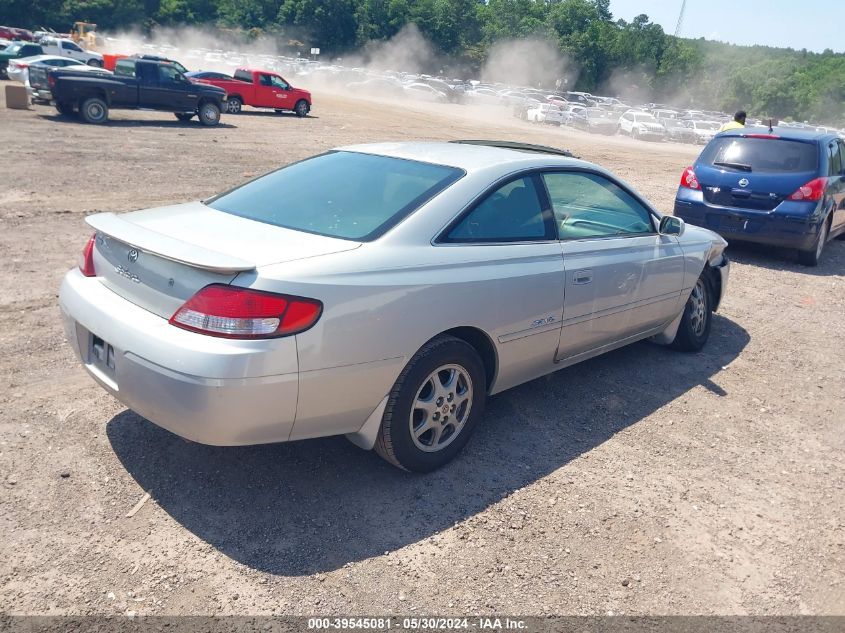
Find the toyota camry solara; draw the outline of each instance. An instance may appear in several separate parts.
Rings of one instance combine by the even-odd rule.
[[[344,434],[362,448],[374,448],[389,462],[412,471],[431,471],[456,456],[480,421],[487,396],[645,337],[690,352],[702,348],[727,283],[726,241],[714,233],[659,213],[629,186],[598,166],[530,146],[505,147],[475,143],[391,143],[344,147],[285,167],[205,201],[120,214],[103,213],[86,218],[95,231],[75,268],[65,276],[59,297],[68,339],[89,373],[109,392],[143,417],[185,438],[212,445],[248,445]]]

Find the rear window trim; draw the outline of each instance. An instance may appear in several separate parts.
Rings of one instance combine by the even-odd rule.
[[[292,162],[253,178],[230,189],[200,201],[204,205],[218,212],[225,213],[271,226],[275,226],[289,230],[358,243],[373,242],[397,226],[429,202],[466,176],[466,170],[455,166],[382,154],[358,151],[333,149],[322,153],[307,157],[301,160]],[[320,157],[338,153],[342,153],[385,158],[418,164],[437,166],[453,170],[453,175],[415,198],[391,216],[375,230],[362,237],[355,238],[329,234],[321,232],[275,224],[223,210],[210,206],[216,200],[256,181],[287,168]]]

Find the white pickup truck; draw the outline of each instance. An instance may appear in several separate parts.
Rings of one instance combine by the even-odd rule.
[[[42,39],[40,43],[44,51],[44,54],[49,54],[63,56],[78,60],[88,65],[103,68],[103,57],[101,54],[91,51],[82,48],[70,39],[64,39],[48,37]]]

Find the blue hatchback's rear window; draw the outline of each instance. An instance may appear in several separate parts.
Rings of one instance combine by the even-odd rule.
[[[772,138],[718,137],[711,141],[702,153],[698,162],[712,167],[763,173],[782,173],[815,171],[818,167],[818,150],[814,143]]]
[[[361,153],[340,151],[320,155],[282,168],[208,201],[211,208],[277,226],[334,237],[359,241],[369,241],[381,235],[464,174],[460,169],[415,161]]]

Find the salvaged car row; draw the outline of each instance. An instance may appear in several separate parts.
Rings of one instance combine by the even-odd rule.
[[[294,94],[283,87],[291,84],[286,77],[306,86],[326,88],[380,100],[413,100],[434,103],[505,106],[525,121],[567,126],[598,134],[626,134],[636,139],[705,144],[731,116],[723,112],[676,108],[657,103],[625,104],[618,98],[568,90],[554,90],[393,71],[356,68],[301,58],[206,49],[181,49],[175,46],[106,38],[99,43],[107,49],[139,50],[143,58],[170,62],[192,81],[206,81],[234,91],[235,99],[222,105],[227,113],[238,113],[244,105],[283,111],[291,110],[301,116],[311,109],[311,97],[306,89]],[[25,67],[30,64],[60,66],[73,61],[75,71],[86,65],[115,71],[118,61],[128,56],[124,54],[100,53],[83,47],[103,38],[72,39],[53,33],[29,34],[33,41],[0,42],[0,71],[1,77],[7,62],[10,70],[15,66]],[[780,127],[794,127],[810,131],[834,133],[845,139],[845,131],[806,122],[780,122]],[[48,53],[67,59],[64,64],[32,60],[32,55]],[[172,59],[173,55],[183,57],[196,70],[190,71]],[[770,122],[751,117],[748,124],[761,126]],[[25,83],[28,78],[18,70],[13,77]],[[48,91],[42,87],[36,98],[43,99]],[[254,89],[241,85],[240,81],[254,84]]]

